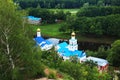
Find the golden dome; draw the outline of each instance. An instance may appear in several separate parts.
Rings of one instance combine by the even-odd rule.
[[[38,28],[37,31],[40,32],[40,28]]]
[[[75,32],[72,32],[71,35],[74,36],[75,36]]]

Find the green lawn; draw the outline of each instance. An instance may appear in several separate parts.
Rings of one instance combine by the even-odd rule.
[[[72,34],[68,33],[65,33],[59,32],[59,29],[63,23],[55,23],[57,24],[52,24],[38,25],[40,26],[36,25],[31,25],[31,26],[34,31],[35,34],[38,27],[39,28],[41,29],[41,32],[42,36],[51,37],[64,39],[68,39],[72,36],[69,36]],[[116,40],[117,39],[110,37],[104,37],[106,36],[97,38],[93,37],[89,37],[83,36],[79,34],[76,34],[76,39],[77,37],[78,41],[84,41],[91,42],[104,43],[114,43],[112,42]]]
[[[59,29],[63,23],[57,23],[55,24],[51,24],[39,25],[40,26],[36,25],[31,25],[31,26],[34,31],[34,34],[36,32],[37,28],[40,28],[41,30],[41,34],[44,36],[54,37],[61,38],[66,38],[66,37],[65,35],[64,37],[62,32],[59,32]]]

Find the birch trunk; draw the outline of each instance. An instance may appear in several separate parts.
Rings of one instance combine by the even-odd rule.
[[[11,50],[9,43],[9,39],[8,35],[10,31],[10,29],[5,29],[5,31],[3,31],[3,33],[5,37],[6,40],[2,40],[2,42],[6,47],[6,51],[4,52],[8,55],[9,59],[12,69],[16,68],[15,67],[15,65],[12,57],[10,53],[11,53],[10,49]]]

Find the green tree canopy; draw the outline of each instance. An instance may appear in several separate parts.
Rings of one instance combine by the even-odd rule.
[[[120,40],[115,41],[112,45],[112,47],[109,52],[110,53],[108,57],[109,61],[113,66],[120,67],[120,63],[119,65],[120,61]]]
[[[12,0],[0,0],[0,79],[3,80],[23,80],[27,79],[32,76],[36,74],[39,70],[40,64],[39,58],[36,58],[36,56],[38,56],[37,52],[34,52],[32,48],[33,48],[33,43],[29,40],[28,36],[25,31],[25,26],[23,30],[23,17],[22,13],[19,12],[21,11],[17,11],[17,7],[15,3],[14,4]]]

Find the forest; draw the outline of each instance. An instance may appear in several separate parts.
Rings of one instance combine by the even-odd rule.
[[[89,3],[88,4],[93,6],[94,5],[98,6],[102,5],[107,6],[120,6],[120,1],[118,0],[13,0],[17,3],[19,3],[20,7],[23,9],[31,7],[36,8],[38,5],[42,8],[78,8],[82,7],[85,3]]]
[[[38,78],[46,77],[50,79],[60,80],[58,79],[60,78],[63,80],[113,80],[114,76],[117,75],[119,79],[120,78],[120,74],[114,73],[114,68],[116,68],[120,71],[120,39],[119,41],[120,35],[120,1],[118,0],[4,0],[6,1],[0,0],[0,80],[34,80]],[[79,34],[84,36],[89,35],[93,35],[90,37],[95,37],[99,38],[103,36],[109,36],[112,38],[113,36],[117,38],[117,39],[112,42],[110,48],[106,49],[102,45],[98,48],[99,49],[94,51],[88,50],[86,50],[87,56],[92,56],[101,58],[105,59],[109,61],[109,67],[107,72],[103,72],[102,74],[99,73],[95,63],[93,61],[89,61],[81,64],[79,62],[75,56],[70,57],[71,59],[67,61],[63,61],[63,59],[57,55],[57,53],[54,49],[54,48],[48,51],[41,51],[40,47],[36,47],[33,38],[34,31],[32,25],[31,25],[24,21],[23,17],[28,15],[32,15],[33,16],[42,18],[42,22],[41,25],[36,25],[39,26],[48,24],[56,24],[55,19],[63,21],[58,31],[62,33],[62,36],[66,36],[66,32],[70,34],[73,30],[74,31],[79,35]],[[59,8],[79,8],[79,11],[75,14],[74,15],[70,12],[69,11],[65,12],[62,10],[51,11],[50,8],[54,8],[52,9]]]

